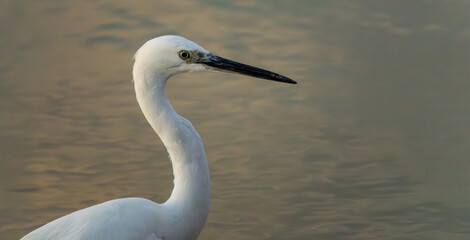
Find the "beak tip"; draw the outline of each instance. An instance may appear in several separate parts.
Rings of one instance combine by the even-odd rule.
[[[284,79],[280,80],[283,82],[290,84],[297,84],[297,82],[289,78],[283,76]]]

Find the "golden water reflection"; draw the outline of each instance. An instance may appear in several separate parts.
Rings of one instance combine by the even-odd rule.
[[[171,168],[164,148],[144,119],[135,100],[131,78],[132,57],[135,50],[148,39],[165,34],[178,34],[191,39],[219,55],[280,72],[298,81],[299,85],[294,86],[220,73],[188,74],[169,80],[168,92],[175,109],[182,115],[191,120],[204,140],[211,173],[212,189],[211,212],[200,239],[468,239],[470,235],[469,146],[469,88],[470,24],[468,3],[409,2],[291,1],[180,1],[171,3],[158,1],[120,1],[0,1],[0,217],[0,239],[17,239],[40,225],[78,209],[115,198],[138,195],[161,203],[169,196],[172,186]]]

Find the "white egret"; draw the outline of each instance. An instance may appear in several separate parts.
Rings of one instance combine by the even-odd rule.
[[[21,239],[26,240],[127,240],[164,240],[197,239],[205,223],[209,211],[210,191],[210,183],[208,167],[202,141],[192,124],[175,112],[166,95],[165,88],[168,79],[175,74],[191,72],[217,70],[233,72],[265,79],[295,84],[296,82],[279,74],[243,64],[219,57],[207,51],[193,42],[179,36],[161,36],[147,42],[135,53],[135,61],[133,69],[133,76],[137,100],[146,118],[166,147],[172,163],[174,178],[174,188],[168,200],[161,204],[142,198],[124,198],[112,200],[77,211],[55,220],[33,231]]]

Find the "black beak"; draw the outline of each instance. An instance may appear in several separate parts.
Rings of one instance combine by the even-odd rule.
[[[220,57],[211,53],[206,55],[208,56],[200,60],[199,63],[207,65],[221,71],[226,71],[245,75],[263,79],[293,84],[297,84],[297,82],[289,78],[279,74],[266,70],[244,64]]]

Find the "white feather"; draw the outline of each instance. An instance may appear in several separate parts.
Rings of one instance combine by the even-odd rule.
[[[149,41],[142,46],[136,54],[133,74],[136,94],[139,105],[150,124],[160,137],[167,149],[171,158],[174,176],[174,188],[170,197],[164,204],[158,204],[146,199],[138,198],[127,198],[112,200],[77,211],[55,220],[37,229],[25,236],[21,240],[101,240],[105,239],[120,240],[153,240],[158,239],[165,240],[196,239],[204,226],[209,210],[210,188],[209,173],[203,145],[200,137],[190,122],[177,114],[173,109],[165,92],[166,82],[170,76],[184,72],[206,70],[199,64],[189,64],[178,58],[178,53],[181,49],[208,52],[189,40],[176,36],[163,36]]]

